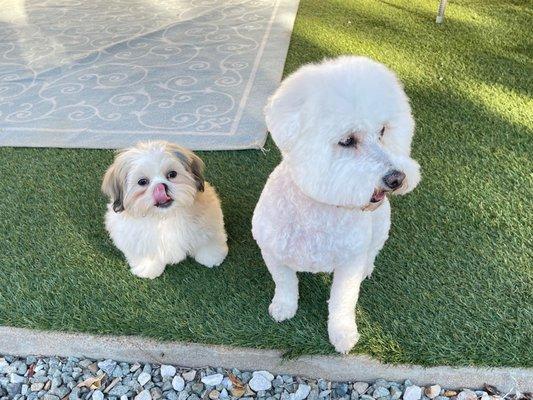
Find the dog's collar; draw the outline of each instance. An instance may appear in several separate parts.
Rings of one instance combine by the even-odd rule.
[[[383,200],[378,203],[370,203],[364,206],[365,207],[350,206],[331,204],[326,202],[320,201],[306,194],[302,189],[295,181],[290,175],[290,178],[293,184],[303,196],[314,202],[318,203],[325,206],[352,211],[372,212],[379,208],[383,204]]]

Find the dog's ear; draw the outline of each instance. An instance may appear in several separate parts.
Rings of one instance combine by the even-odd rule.
[[[205,183],[203,175],[204,165],[203,161],[195,154],[191,152],[190,165],[190,169],[196,183],[196,187],[198,191],[203,192],[205,187]]]
[[[205,183],[203,175],[204,165],[203,161],[195,154],[191,151],[176,144],[168,143],[166,146],[167,151],[169,151],[173,153],[175,157],[179,159],[186,169],[186,170],[190,172],[193,177],[195,181],[196,187],[198,191],[203,192],[205,187]]]
[[[123,202],[124,198],[124,193],[125,177],[120,166],[120,161],[116,158],[113,164],[109,167],[104,176],[102,183],[101,189],[103,193],[111,199],[112,203],[113,210],[118,213],[124,211],[124,206]]]
[[[302,113],[307,97],[306,92],[307,92],[305,75],[307,67],[303,67],[285,79],[277,90],[269,99],[264,111],[267,127],[276,145],[283,151],[289,150],[293,145],[294,141],[302,129]]]

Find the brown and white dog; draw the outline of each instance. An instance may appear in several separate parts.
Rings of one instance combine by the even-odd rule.
[[[222,263],[228,252],[222,212],[219,200],[214,188],[203,179],[203,163],[200,158],[190,151],[177,145],[161,141],[138,143],[135,147],[119,152],[104,176],[102,190],[110,199],[105,219],[105,225],[115,245],[124,253],[133,274],[143,278],[156,278],[162,274],[166,265],[178,263],[190,255],[198,262],[208,267],[216,266]]]

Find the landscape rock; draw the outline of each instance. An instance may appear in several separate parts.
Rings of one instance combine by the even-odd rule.
[[[310,386],[305,384],[302,384],[298,385],[298,388],[294,394],[293,392],[290,396],[290,400],[303,400],[307,398],[311,390]]]
[[[217,373],[212,375],[204,376],[201,380],[201,382],[205,384],[207,386],[216,386],[222,383],[222,381],[224,377],[222,374]]]
[[[104,400],[104,393],[99,390],[97,390],[93,392],[92,397],[93,400]]]
[[[463,390],[457,394],[457,400],[477,400],[477,396],[475,392],[471,390],[467,389],[465,389]]]
[[[369,384],[365,382],[355,382],[353,385],[353,389],[357,391],[358,394],[363,395],[367,390],[369,386]]]
[[[152,378],[150,373],[144,372],[143,372],[138,376],[137,380],[141,386],[145,386],[151,379]]]
[[[441,390],[441,386],[439,385],[432,385],[425,388],[424,393],[429,399],[433,399],[440,395]]]
[[[172,384],[173,389],[179,392],[180,392],[184,389],[185,385],[185,381],[184,380],[181,376],[177,375],[173,377]]]
[[[375,400],[376,399],[389,396],[390,395],[390,391],[385,387],[383,386],[379,386],[377,387],[376,387],[372,394],[372,396]]]
[[[422,390],[421,387],[415,385],[411,385],[406,387],[403,395],[403,399],[406,400],[417,400],[421,399],[422,394]]]
[[[196,371],[195,370],[191,370],[187,372],[184,372],[182,375],[185,381],[189,382],[194,380],[196,375]]]
[[[149,390],[145,390],[147,389],[143,390],[138,394],[134,397],[134,400],[152,400],[151,394],[150,394]]]
[[[160,369],[160,373],[163,379],[165,378],[169,378],[174,377],[176,373],[176,369],[174,366],[170,365],[161,365]]]
[[[97,363],[97,366],[109,376],[111,376],[114,370],[117,365],[117,362],[109,359]]]
[[[272,379],[269,380],[264,374],[259,373],[253,375],[249,382],[249,385],[252,390],[256,392],[262,390],[267,390],[271,389],[272,385],[271,382],[274,378],[271,374],[272,378]]]

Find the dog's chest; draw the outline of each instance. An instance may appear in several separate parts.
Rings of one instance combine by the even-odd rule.
[[[109,230],[115,243],[122,251],[139,256],[157,254],[163,259],[175,262],[180,261],[190,249],[194,234],[194,228],[193,217],[188,215],[172,215],[166,218],[153,218],[147,217],[143,218],[131,219],[115,213],[110,213],[107,218],[115,221],[110,221]]]
[[[376,223],[376,217],[386,219],[388,215],[382,215],[379,209],[372,213],[327,205],[315,201],[302,194],[298,189],[284,181],[283,176],[268,182],[255,211],[253,219],[253,234],[260,247],[282,259],[282,262],[297,270],[314,272],[323,271],[331,271],[337,266],[353,263],[356,258],[364,256],[374,244],[373,229]]]

